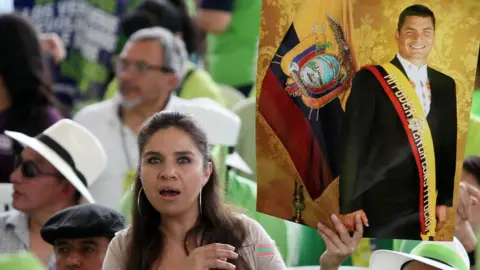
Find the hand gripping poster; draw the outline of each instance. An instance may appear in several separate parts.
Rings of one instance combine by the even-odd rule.
[[[332,226],[330,216],[335,213],[350,231],[354,231],[354,215],[360,215],[365,226],[364,237],[422,240],[452,240],[458,187],[462,164],[479,49],[480,5],[474,1],[351,0],[328,1],[324,0],[264,0],[260,35],[257,84],[256,136],[258,177],[258,211],[315,228],[318,222]]]

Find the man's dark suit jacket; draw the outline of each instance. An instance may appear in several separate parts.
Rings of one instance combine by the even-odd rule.
[[[342,146],[339,183],[340,187],[340,214],[347,214],[361,209],[366,213],[370,226],[365,229],[364,237],[376,238],[420,239],[420,219],[419,212],[420,182],[416,164],[404,129],[393,105],[378,81],[370,71],[363,69],[354,76],[351,92],[346,105],[345,117],[342,130]],[[457,119],[456,112],[456,86],[452,78],[428,66],[428,76],[431,88],[431,105],[427,120],[431,130],[434,145],[436,168],[437,205],[452,206],[456,157]],[[407,76],[399,60],[396,56],[391,62]]]

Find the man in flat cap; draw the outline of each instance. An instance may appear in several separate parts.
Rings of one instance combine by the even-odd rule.
[[[53,245],[55,253],[57,270],[85,269],[92,270],[102,269],[103,260],[109,244],[115,233],[125,228],[125,219],[123,215],[109,208],[104,207],[97,204],[84,204],[71,207],[59,212],[48,219],[41,230],[41,237],[47,242]]]

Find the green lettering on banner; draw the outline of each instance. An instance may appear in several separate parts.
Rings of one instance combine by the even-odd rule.
[[[88,89],[89,84],[92,82],[99,83],[103,83],[106,81],[108,74],[107,70],[104,66],[93,61],[91,61],[84,59],[83,62],[83,75],[80,82],[78,86],[79,89],[82,94],[85,94]]]
[[[90,3],[100,8],[100,9],[109,13],[112,14],[116,13],[117,7],[117,1],[115,0],[90,0]]]
[[[130,11],[136,7],[140,1],[141,0],[130,0],[128,4],[127,10]]]
[[[46,4],[53,3],[56,1],[54,0],[36,0],[35,3],[37,5],[42,5]]]
[[[61,63],[60,69],[60,73],[62,76],[70,78],[76,81],[79,81],[82,76],[83,64],[82,58],[79,51],[77,50],[71,50],[69,55],[65,61]]]
[[[122,51],[124,46],[128,40],[128,38],[123,34],[121,34],[118,39],[114,54],[116,55],[120,55]]]

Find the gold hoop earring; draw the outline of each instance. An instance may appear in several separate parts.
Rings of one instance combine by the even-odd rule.
[[[199,199],[199,207],[200,217],[201,217],[203,213],[201,212],[203,212],[202,207],[202,191],[203,189],[200,190]]]

